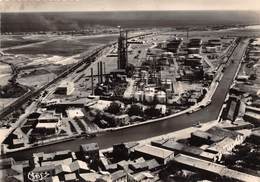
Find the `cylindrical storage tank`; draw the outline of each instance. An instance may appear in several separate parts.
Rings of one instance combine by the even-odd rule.
[[[163,91],[159,91],[158,93],[157,91],[156,97],[157,101],[162,104],[166,103],[166,93]]]
[[[134,97],[136,101],[141,102],[143,101],[144,94],[143,91],[137,91],[136,93],[135,91]]]
[[[147,77],[148,76],[148,72],[144,70],[143,69],[140,73],[141,78]]]
[[[172,99],[168,99],[167,102],[167,104],[173,104],[174,103],[174,99],[170,98]]]
[[[221,46],[217,46],[216,49],[219,53],[220,52],[222,47]]]
[[[154,94],[155,96],[154,92],[146,92],[145,95],[145,101],[149,103],[152,103],[154,100]]]
[[[209,53],[216,53],[217,52],[217,48],[215,47],[206,47],[206,51]]]
[[[165,52],[161,55],[164,57],[173,58],[174,54],[171,52]]]
[[[145,92],[155,92],[155,88],[151,87],[146,87],[145,90]]]
[[[165,65],[167,65],[169,62],[167,57],[164,57],[159,60],[160,64]]]

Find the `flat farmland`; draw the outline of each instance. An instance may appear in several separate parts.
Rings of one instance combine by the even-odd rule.
[[[3,86],[7,84],[9,79],[11,78],[12,71],[10,66],[6,64],[0,62],[0,86]]]
[[[27,40],[20,38],[22,39],[13,39],[1,40],[0,45],[1,48],[6,48],[15,46],[19,46],[29,44],[40,42],[42,41],[40,40]]]
[[[52,41],[44,42],[40,44],[34,44],[22,47],[6,50],[7,53],[18,54],[25,54],[30,55],[41,54],[65,56],[70,56],[84,52],[94,47],[109,43],[109,42],[117,40],[115,35],[105,35],[103,36],[71,36],[69,37],[67,36],[63,38],[62,36],[57,38],[57,39]]]
[[[83,52],[93,46],[95,46],[95,44],[93,43],[87,43],[83,45],[78,42],[79,41],[63,40],[53,40],[55,41],[45,43],[43,44],[39,44],[31,46],[24,47],[20,48],[7,50],[6,52],[16,54],[33,54],[31,55],[40,54],[56,55],[65,56],[69,56]]]
[[[21,46],[25,45],[30,44],[41,42],[47,39],[46,38],[46,37],[36,35],[32,36],[33,35],[29,36],[15,35],[2,35],[1,38],[0,44],[0,48],[7,48],[17,46]]]

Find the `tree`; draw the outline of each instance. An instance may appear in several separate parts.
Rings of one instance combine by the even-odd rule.
[[[131,106],[128,111],[128,115],[131,116],[135,115],[136,116],[143,116],[144,113],[143,112],[142,108],[138,105],[135,104]]]
[[[160,111],[158,109],[154,109],[156,108],[152,106],[152,107],[149,108],[145,110],[145,115],[149,117],[157,117],[161,115]]]
[[[118,114],[120,112],[120,108],[121,108],[120,104],[115,102],[112,102],[106,110],[106,112],[108,112],[112,114]]]

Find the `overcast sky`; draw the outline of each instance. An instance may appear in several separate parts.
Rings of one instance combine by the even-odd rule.
[[[260,0],[0,0],[0,4],[1,6],[0,10],[4,12],[11,12],[34,11],[116,11],[139,10],[260,10]]]

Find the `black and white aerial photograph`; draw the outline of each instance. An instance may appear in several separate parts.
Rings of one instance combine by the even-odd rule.
[[[260,0],[90,0],[0,0],[0,182],[260,182]]]

